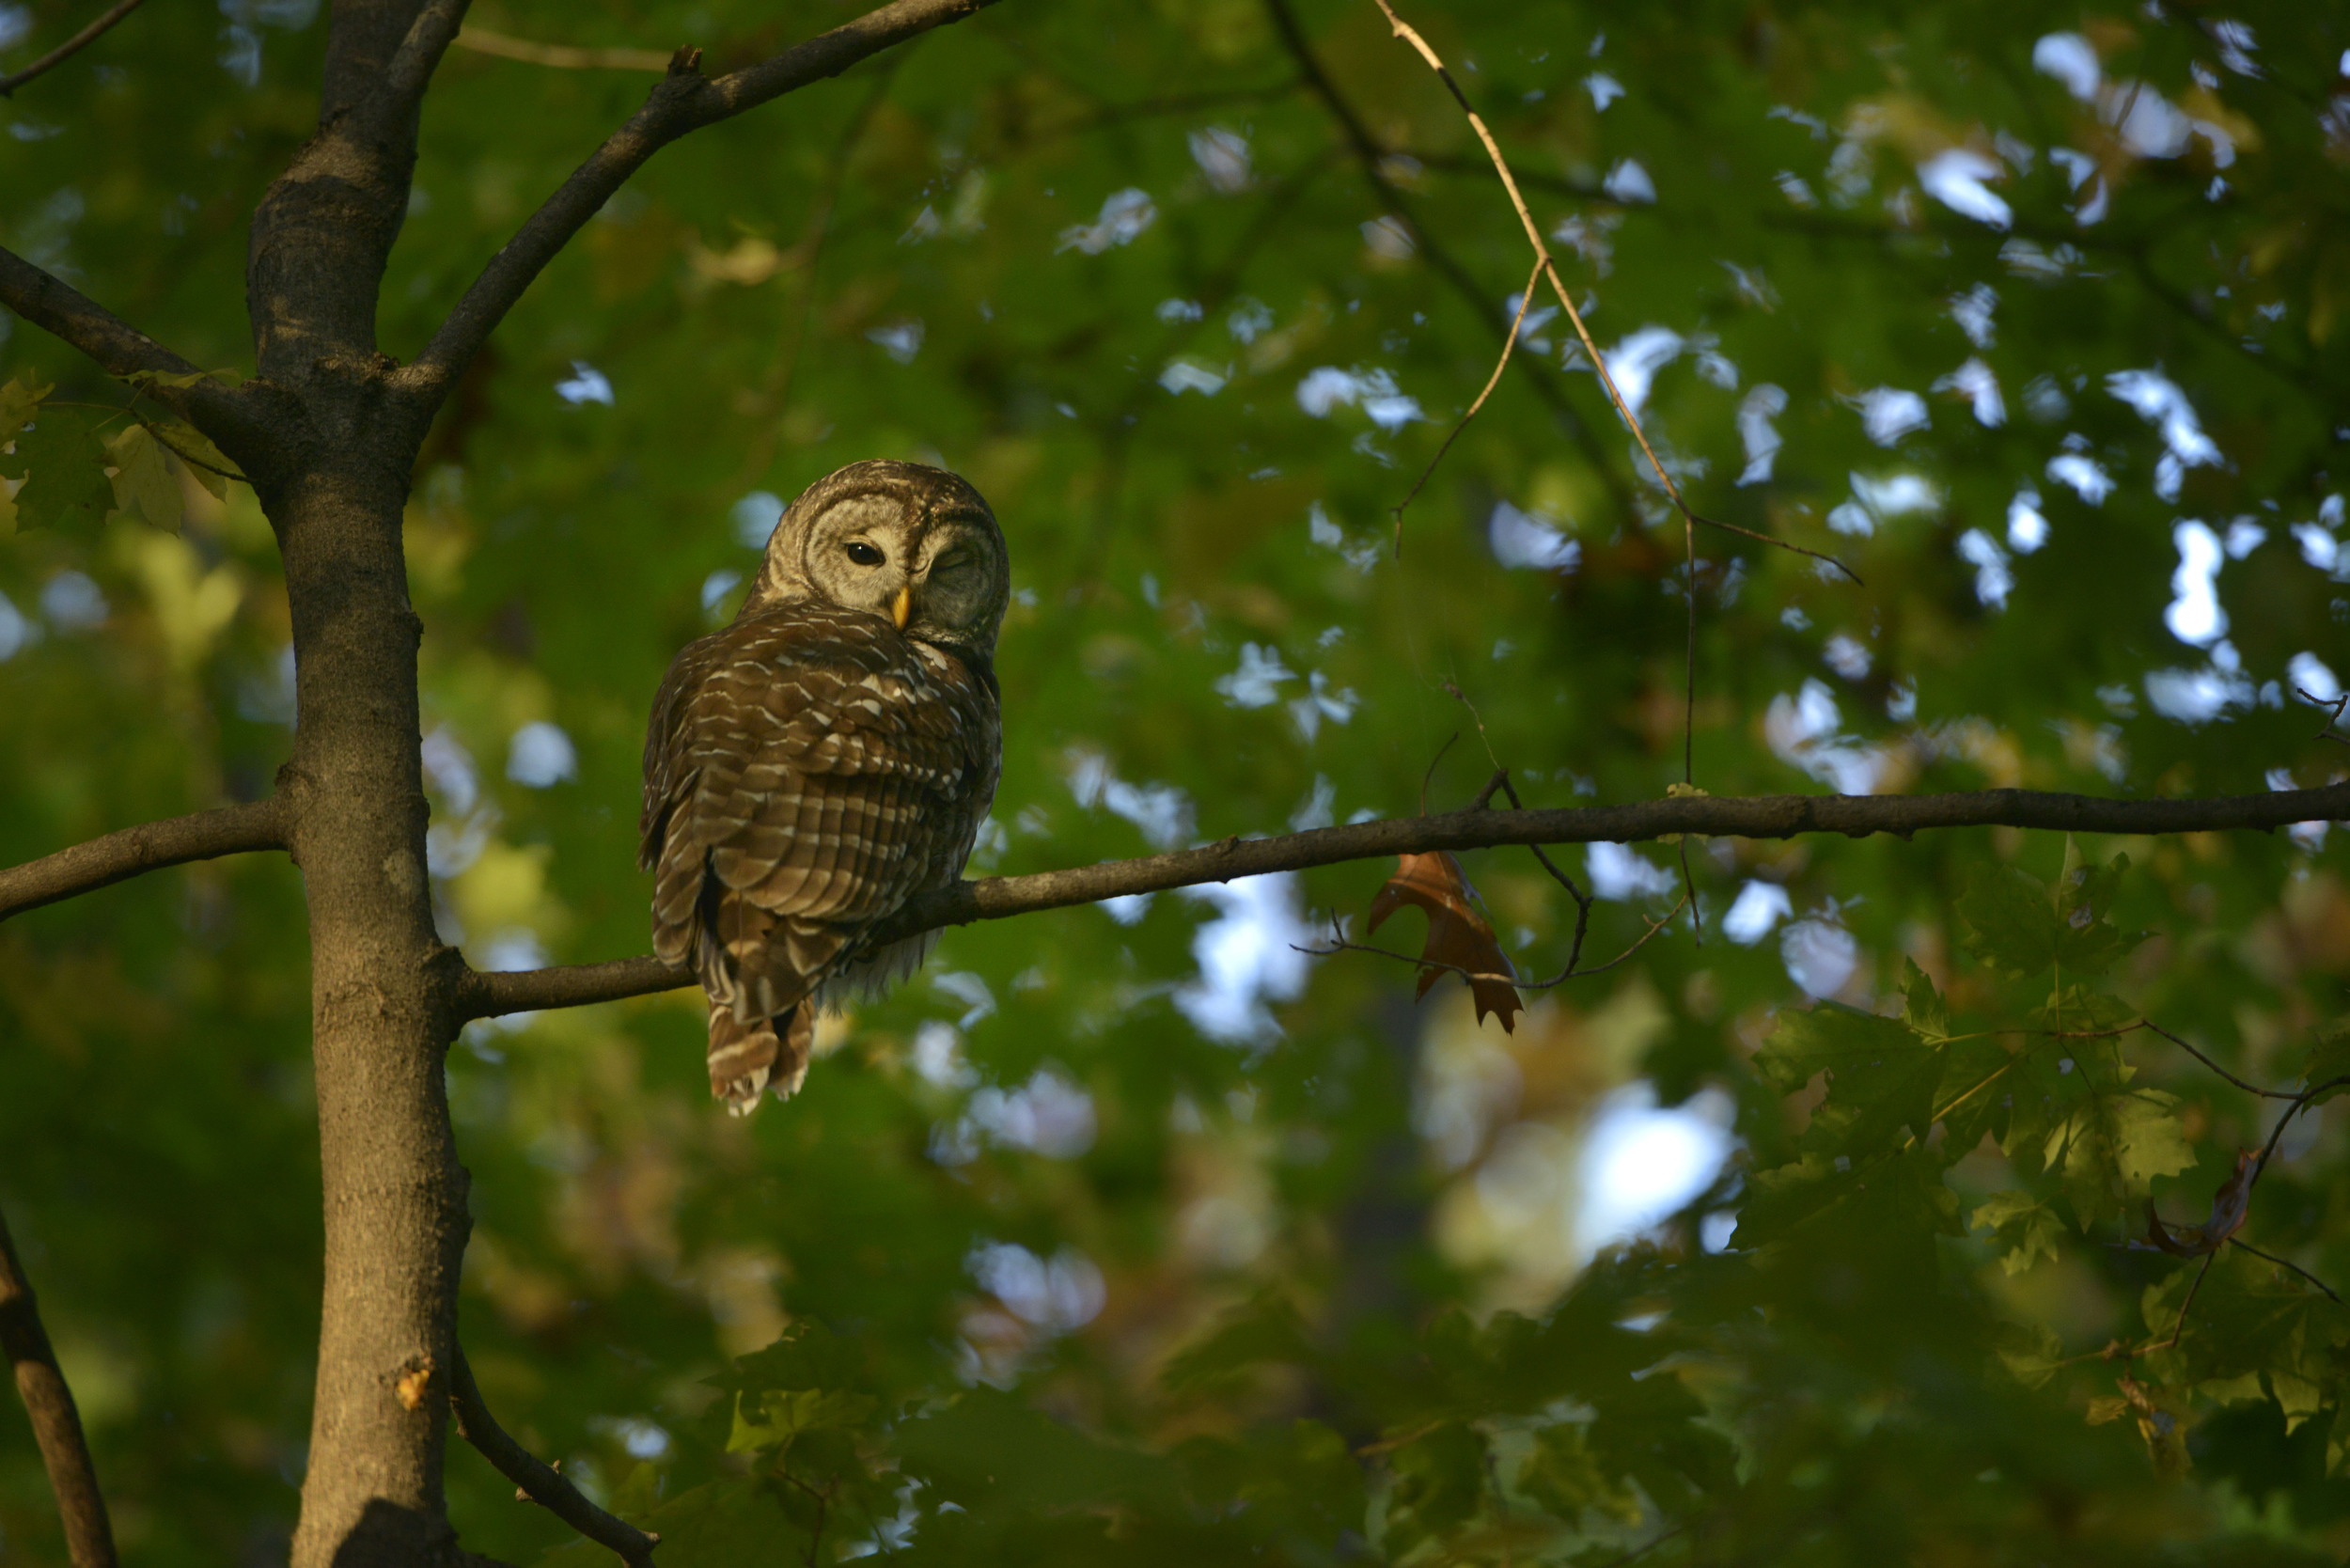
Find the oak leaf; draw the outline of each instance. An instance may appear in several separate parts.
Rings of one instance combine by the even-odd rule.
[[[1475,896],[1457,861],[1447,852],[1402,855],[1399,869],[1383,886],[1371,903],[1367,926],[1373,933],[1388,916],[1408,903],[1422,908],[1430,919],[1416,994],[1423,997],[1449,964],[1463,972],[1473,996],[1479,1023],[1489,1011],[1498,1016],[1506,1030],[1513,1032],[1515,1017],[1522,1005],[1512,983],[1515,972],[1496,941],[1492,926],[1475,905]]]

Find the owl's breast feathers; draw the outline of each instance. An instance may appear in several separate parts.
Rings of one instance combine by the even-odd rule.
[[[790,1011],[855,955],[861,935],[914,896],[959,877],[997,780],[1001,743],[991,672],[929,645],[912,643],[880,617],[819,603],[777,604],[686,647],[673,663],[656,697],[647,741],[640,864],[655,870],[654,948],[666,961],[696,967],[713,1003],[713,1084],[719,1083],[719,1011],[750,1027]]]

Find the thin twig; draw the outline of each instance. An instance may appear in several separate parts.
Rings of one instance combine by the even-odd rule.
[[[1459,731],[1455,730],[1438,749],[1424,773],[1419,796],[1420,814],[1426,816],[1428,791],[1434,770],[1449,748],[1459,738]]]
[[[0,97],[10,97],[16,88],[51,70],[80,51],[127,17],[144,0],[119,0],[116,5],[64,43],[22,71],[0,78]]]
[[[1468,119],[1506,189],[1541,266],[1576,333],[1609,400],[1641,448],[1685,524],[1700,523],[1728,529],[1830,564],[1858,585],[1862,579],[1840,559],[1770,536],[1714,522],[1690,509],[1672,478],[1652,447],[1638,421],[1621,394],[1577,307],[1560,279],[1546,243],[1493,134],[1435,52],[1415,29],[1398,16],[1388,0],[1374,0],[1388,21],[1394,35],[1409,43],[1438,76]]]
[[[2263,1098],[2293,1100],[2300,1097],[2293,1092],[2264,1090],[2249,1083],[2220,1066],[2208,1056],[2184,1039],[2142,1018],[2134,1027],[2141,1027],[2177,1045],[2231,1084],[2245,1091]]]
[[[2194,1299],[2217,1255],[2216,1250],[2205,1256],[2182,1303],[2172,1334],[2168,1343],[2168,1348],[2175,1349],[2179,1344]]]
[[[459,30],[453,40],[455,46],[486,55],[557,69],[641,71],[658,73],[666,71],[671,56],[669,52],[619,47],[584,47],[542,43],[468,25]]]
[[[2350,738],[2335,730],[2334,725],[2341,721],[2345,706],[2350,706],[2350,693],[2345,693],[2329,702],[2317,697],[2296,684],[2295,693],[2312,705],[2328,709],[2329,714],[2326,724],[2312,739],[2328,740],[2350,745]]]
[[[1400,560],[1403,512],[1428,482],[1454,443],[1485,404],[1503,377],[1521,334],[1528,310],[1541,278],[1542,261],[1538,259],[1520,297],[1511,327],[1489,380],[1446,438],[1404,498],[1391,510],[1394,519],[1394,552]]]
[[[2342,1298],[2332,1288],[2315,1275],[2286,1259],[2255,1247],[2233,1236],[2227,1238],[2230,1244],[2275,1264],[2290,1270],[2314,1285],[2330,1298],[2339,1304]]]
[[[1279,39],[1296,62],[1306,88],[1322,101],[1354,152],[1368,185],[1412,234],[1422,257],[1466,305],[1498,333],[1509,330],[1504,315],[1492,305],[1483,284],[1448,249],[1439,233],[1417,215],[1415,204],[1386,171],[1392,149],[1380,145],[1312,52],[1289,0],[1262,0]],[[1594,432],[1541,358],[1520,355],[1514,359],[1549,410],[1580,447],[1611,495],[1628,507],[1633,499]]]
[[[2141,1030],[2154,1033],[2182,1048],[2216,1074],[2241,1090],[2264,1098],[2295,1101],[2300,1097],[2295,1091],[2264,1090],[2248,1082],[2220,1066],[2208,1056],[2180,1037],[2153,1024],[2150,1020],[2142,1018],[2128,1024],[2096,1030],[2058,1030],[2029,1031],[2043,1038],[2061,1040],[2089,1040],[2115,1038]]]
[[[115,1568],[117,1559],[110,1525],[74,1401],[40,1320],[34,1293],[23,1270],[5,1220],[0,1215],[0,1353],[9,1361],[55,1497],[72,1568]]]
[[[486,1406],[462,1349],[456,1351],[448,1398],[459,1434],[519,1488],[519,1495],[544,1508],[583,1535],[615,1552],[632,1568],[649,1565],[660,1538],[611,1514],[586,1497],[570,1480],[525,1450],[499,1426]]]
[[[1595,897],[1586,893],[1574,879],[1557,866],[1542,844],[1528,844],[1528,848],[1549,875],[1561,886],[1577,906],[1577,918],[1567,962],[1568,970],[1573,971],[1579,961]],[[1510,799],[1512,808],[1523,809],[1523,803],[1509,776],[1507,769],[1497,769],[1495,778],[1479,803],[1481,808],[1489,798],[1492,788],[1496,784]]]

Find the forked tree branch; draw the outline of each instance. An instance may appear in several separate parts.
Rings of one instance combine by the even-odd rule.
[[[1519,810],[1469,809],[1441,815],[1371,821],[1257,839],[1231,839],[1197,849],[1040,873],[966,882],[916,900],[870,936],[875,947],[929,930],[1239,878],[1405,854],[1522,845],[1644,841],[1678,835],[1770,839],[1829,832],[1856,837],[1990,825],[2115,836],[2276,829],[2303,822],[2350,820],[2350,782],[2317,789],[2217,797],[2126,800],[2013,789],[1912,796],[1682,796],[1608,807]],[[454,1009],[464,1019],[608,1001],[691,984],[692,973],[646,957],[602,964],[511,972],[467,972]]]
[[[141,4],[143,0],[119,0],[117,4],[66,41],[22,71],[0,78],[0,97],[10,97],[16,89],[57,66],[86,46],[125,18]]]
[[[174,377],[202,376],[197,367],[158,343],[55,276],[6,248],[0,248],[0,303],[90,358],[111,375],[127,379],[143,372]],[[155,384],[146,388],[153,397],[243,461],[240,448],[250,449],[249,438],[261,434],[258,411],[247,394],[203,377],[184,386]]]
[[[517,1487],[517,1497],[539,1504],[592,1541],[614,1551],[632,1568],[647,1566],[660,1536],[637,1529],[594,1504],[556,1469],[532,1454],[500,1427],[486,1406],[462,1349],[456,1353],[449,1400],[458,1433]]]
[[[36,1298],[23,1269],[4,1218],[0,1215],[0,1352],[10,1363],[56,1498],[72,1568],[115,1568],[117,1559],[109,1521],[73,1399],[39,1315]]]
[[[428,412],[445,396],[465,366],[547,264],[637,169],[664,146],[695,130],[721,121],[818,80],[838,74],[885,48],[975,13],[995,0],[893,0],[856,20],[749,67],[713,80],[699,71],[699,49],[680,49],[643,106],[553,194],[483,269],[414,364],[399,373],[395,382],[421,399]]]
[[[287,848],[285,808],[274,797],[127,828],[0,871],[0,921],[24,911],[100,888],[161,868],[237,854]]]

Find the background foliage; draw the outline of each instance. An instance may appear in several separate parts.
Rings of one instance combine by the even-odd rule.
[[[2340,837],[2066,843],[2013,833],[1688,848],[1704,918],[1480,1031],[1450,980],[1415,1011],[1402,965],[1291,950],[1368,907],[1381,867],[952,932],[924,981],[836,1027],[801,1099],[731,1123],[706,1098],[691,994],[472,1028],[448,1067],[476,1218],[463,1306],[472,1363],[509,1427],[666,1543],[662,1561],[2338,1561],[2350,1539],[2340,1416],[2350,1314],[2304,1278],[2232,1245],[2207,1262],[2146,1247],[2145,1201],[2198,1221],[2278,1113],[2149,1031],[2065,1039],[2148,1018],[2261,1088],[2331,1075],[2350,943]],[[1650,797],[1681,776],[1684,543],[1569,339],[1537,302],[1520,361],[1390,541],[1392,508],[1487,374],[1528,267],[1521,235],[1456,110],[1369,5],[1213,0],[1106,8],[1017,1],[663,153],[532,290],[453,400],[420,468],[409,525],[445,933],[498,967],[641,951],[647,890],[632,863],[641,718],[670,652],[728,612],[781,496],[857,457],[915,456],[969,474],[1005,519],[1021,594],[1005,636],[1006,774],[979,868],[1027,870],[1418,806],[1453,805],[1507,764],[1534,804]],[[2350,26],[2325,6],[1446,4],[1415,15],[1501,136],[1608,350],[1700,510],[1845,557],[1866,586],[1724,534],[1699,538],[1695,778],[1715,793],[2031,787],[2215,793],[2342,776],[2319,708],[2345,662],[2340,411],[2350,404]],[[155,1564],[281,1557],[302,1468],[319,1262],[298,874],[275,857],[190,868],[12,921],[0,935],[0,1192],[78,1388],[130,1556]],[[42,403],[0,470],[23,484],[0,557],[0,858],[266,790],[290,735],[287,613],[267,525],[242,486],[219,499],[134,432],[153,410],[19,322],[0,357]],[[205,367],[243,364],[243,218],[315,117],[316,0],[153,6],[6,107],[4,238]],[[646,90],[641,71],[555,69],[460,47],[429,100],[415,196],[382,304],[385,351],[412,353],[482,259]],[[1590,1261],[1583,1134],[1637,1082],[1734,1129],[1737,1154],[1678,1217]],[[481,4],[472,25],[509,39],[754,57],[850,7]],[[2350,1280],[2342,1110],[2324,1104],[2285,1130],[2239,1237],[2336,1285]],[[509,1559],[593,1557],[461,1446],[448,1482],[466,1544]],[[1492,852],[1467,868],[1527,972],[1558,967],[1574,907],[1526,855]],[[1671,904],[1679,862],[1655,848],[1591,855],[1594,954],[1613,955]],[[28,1434],[0,1420],[0,1562],[57,1561],[61,1547]],[[11,69],[80,24],[84,6],[0,9]]]

